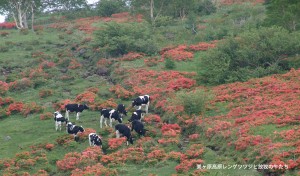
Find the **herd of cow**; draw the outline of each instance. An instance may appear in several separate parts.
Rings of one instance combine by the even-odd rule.
[[[133,139],[131,133],[133,130],[139,134],[144,136],[146,131],[147,131],[144,127],[143,123],[141,122],[143,118],[145,113],[148,113],[148,109],[150,101],[150,95],[144,95],[136,98],[132,101],[132,107],[136,108],[135,112],[133,112],[131,118],[127,121],[131,122],[131,128],[124,124],[122,125],[123,117],[128,115],[124,104],[119,104],[116,109],[102,109],[100,112],[100,128],[102,128],[103,120],[106,127],[107,125],[107,120],[109,120],[109,126],[112,127],[112,122],[116,121],[120,122],[116,125],[115,124],[116,137],[119,138],[122,136],[125,136],[127,140],[127,146],[129,143],[133,144]],[[84,109],[89,109],[87,105],[75,104],[67,104],[65,107],[66,112],[65,113],[65,117],[58,111],[54,112],[55,127],[56,131],[62,129],[62,124],[66,124],[66,130],[68,134],[73,134],[75,141],[78,141],[77,133],[84,132],[84,128],[82,126],[78,126],[69,121],[69,112],[76,112],[76,120],[79,120],[80,113],[82,113]],[[100,136],[95,133],[91,133],[87,136],[89,137],[89,142],[90,146],[98,146],[102,147],[102,141]],[[142,110],[142,106],[144,106],[146,110]]]

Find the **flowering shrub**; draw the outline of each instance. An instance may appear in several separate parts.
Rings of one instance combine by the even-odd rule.
[[[67,153],[62,160],[58,160],[56,163],[57,168],[60,170],[71,170],[76,169],[80,162],[80,160],[81,154],[76,152],[70,152],[72,153]]]
[[[40,90],[39,93],[39,97],[42,98],[48,97],[52,95],[53,95],[53,90],[49,89],[42,89],[44,90]]]
[[[89,92],[91,92],[95,94],[97,94],[99,92],[99,88],[93,87],[88,88],[86,91]]]
[[[210,48],[214,48],[216,47],[216,43],[215,45],[216,42],[210,43],[201,42],[199,43],[194,45],[190,45],[189,48],[189,50],[196,51],[205,51],[209,49]]]
[[[82,63],[81,65],[76,59],[72,59],[70,63],[69,64],[68,68],[71,69],[76,69],[82,67]]]
[[[189,140],[192,141],[196,141],[198,138],[199,140],[200,134],[192,134],[188,136]]]
[[[15,102],[11,104],[10,104],[7,109],[7,113],[10,113],[8,114],[20,112],[24,109],[23,108],[24,104],[21,102]]]
[[[56,65],[54,62],[45,60],[43,61],[39,64],[39,69],[47,69],[55,67]]]
[[[167,159],[172,160],[179,162],[180,162],[180,159],[185,155],[183,153],[179,152],[172,151],[168,153],[167,158]]]
[[[166,145],[171,144],[179,144],[179,140],[178,139],[174,139],[173,138],[169,139],[159,139],[158,142],[160,144]]]
[[[37,162],[33,159],[21,159],[16,162],[16,166],[24,169],[28,169],[35,165],[35,162]]]
[[[108,59],[103,58],[101,59],[97,62],[97,66],[103,66],[107,67],[112,64],[112,61]]]
[[[156,57],[151,57],[153,58],[144,59],[144,64],[149,67],[155,66],[160,63],[164,61],[160,58]]]
[[[185,173],[192,169],[196,169],[196,166],[199,164],[203,164],[203,160],[199,159],[193,159],[189,160],[183,160],[180,164],[175,167],[176,172],[181,173]]]
[[[6,93],[9,89],[9,84],[5,83],[7,82],[0,81],[0,95],[2,95]]]
[[[4,98],[0,97],[0,106],[3,106],[8,105],[14,102],[13,98],[9,97]]]
[[[49,150],[50,152],[54,147],[56,145],[49,143],[48,143],[45,145],[45,149]]]
[[[22,115],[26,116],[32,113],[38,113],[42,111],[43,109],[43,107],[38,105],[34,102],[30,102],[32,103],[25,104],[23,107],[22,112],[21,110]]]
[[[129,53],[122,56],[120,60],[125,61],[131,61],[142,58],[142,57],[145,55],[141,53],[129,52]]]
[[[180,134],[181,130],[181,127],[177,124],[164,124],[161,129],[162,133],[164,136],[175,137],[179,134]]]
[[[119,84],[116,85],[111,87],[110,88],[109,90],[117,95],[118,98],[122,98],[126,99],[134,95],[134,93],[129,91],[124,88]]]
[[[121,137],[123,138],[112,138],[108,139],[108,143],[109,149],[113,150],[119,148],[121,146],[127,141],[125,137]]]
[[[66,100],[62,100],[56,103],[53,103],[53,108],[59,111],[65,110],[65,105],[72,103],[75,103],[69,99],[64,99]]]
[[[166,49],[163,53],[162,51],[160,52],[161,54],[162,59],[164,59],[168,58],[173,60],[180,61],[191,60],[194,56],[195,55],[191,52],[187,51],[186,52],[187,46],[183,45],[179,45],[178,47],[167,50]]]
[[[47,113],[40,114],[40,120],[45,120],[53,118],[53,113],[49,112],[45,112]]]
[[[15,91],[23,90],[32,86],[32,82],[27,78],[22,78],[22,79],[12,82],[9,83],[9,89]]]
[[[196,84],[196,81],[192,79],[186,78],[181,78],[179,79],[170,81],[167,87],[169,89],[177,90],[182,89],[188,89],[192,87]]]
[[[97,96],[94,92],[86,91],[76,96],[75,101],[78,102],[93,103],[94,103],[95,99]]]
[[[75,140],[74,139],[73,136],[69,135],[65,134],[67,135],[62,136],[57,138],[56,141],[58,145],[67,145],[71,142]]]
[[[157,123],[161,122],[161,119],[159,115],[153,114],[149,114],[145,116],[143,120],[147,123],[153,123],[153,122]]]
[[[104,167],[102,164],[98,163],[97,164],[90,166],[85,167],[84,169],[80,169],[76,168],[77,169],[73,170],[71,176],[77,176],[90,175],[94,175],[101,176],[99,175],[111,176],[118,175],[118,172],[116,170]]]
[[[11,29],[16,27],[16,24],[13,22],[2,22],[4,23],[0,23],[0,29]]]
[[[166,152],[164,150],[156,149],[154,150],[149,153],[148,152],[147,159],[156,159],[160,161],[160,160],[164,160],[167,156]]]
[[[204,147],[200,144],[192,144],[189,148],[185,153],[186,156],[190,159],[195,159],[201,157],[204,152]]]
[[[110,98],[104,101],[100,102],[99,102],[89,105],[90,108],[94,110],[100,110],[104,108],[112,107],[113,108],[117,107],[117,104],[113,98]]]
[[[78,133],[79,140],[80,139],[87,139],[89,134],[92,133],[96,133],[96,130],[95,130],[91,128],[85,128],[85,131],[81,133]]]

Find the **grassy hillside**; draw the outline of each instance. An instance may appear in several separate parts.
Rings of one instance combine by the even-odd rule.
[[[300,171],[300,133],[299,124],[300,70],[296,68],[285,73],[228,84],[213,87],[202,84],[198,81],[199,66],[201,59],[208,56],[209,50],[218,48],[219,39],[227,40],[223,36],[237,35],[256,23],[263,17],[263,5],[251,6],[247,4],[222,7],[217,13],[204,17],[199,22],[201,33],[195,35],[183,27],[180,21],[172,26],[163,26],[153,29],[159,51],[152,55],[139,52],[130,52],[121,56],[110,57],[107,47],[99,47],[95,31],[101,32],[108,24],[121,23],[139,24],[141,20],[129,16],[105,18],[96,17],[67,21],[63,21],[38,27],[38,31],[1,30],[0,51],[0,152],[0,175],[143,175],[147,176],[182,175],[245,175],[249,176],[268,175],[298,175]],[[144,138],[133,132],[134,144],[127,146],[124,138],[116,139],[113,128],[107,127],[99,129],[100,108],[115,108],[118,103],[124,103],[129,112],[123,123],[130,125],[127,121],[134,109],[130,107],[131,98],[148,93],[151,97],[150,113],[145,116],[144,123],[148,132]],[[57,110],[64,112],[63,106],[69,102],[89,104],[90,109],[82,113],[79,120],[75,121],[75,114],[71,114],[71,121],[83,126],[86,131],[79,135],[80,141],[76,142],[64,130],[56,132],[52,113]],[[87,136],[91,132],[97,132],[103,139],[103,148],[88,146]],[[240,19],[243,10],[251,7],[253,14],[246,14],[252,17],[245,21],[246,26],[231,25],[234,19]],[[294,62],[297,66],[298,56],[294,56]]]

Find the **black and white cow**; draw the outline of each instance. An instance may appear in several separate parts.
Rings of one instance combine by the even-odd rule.
[[[81,114],[83,110],[88,109],[90,108],[85,104],[81,105],[82,104],[68,104],[66,105],[65,106],[66,112],[65,116],[69,121],[69,112],[76,112],[76,120],[79,120],[80,112]]]
[[[139,110],[135,110],[137,111],[133,112],[131,118],[127,121],[131,122],[135,120],[137,120],[141,121],[143,119],[146,112],[147,111]]]
[[[111,120],[110,121],[110,127],[112,127],[112,122],[116,120],[120,123],[122,123],[122,119],[119,113],[114,109],[102,109],[100,113],[101,113],[100,120],[100,128],[102,128],[103,120],[104,118],[104,122],[107,127],[107,119]]]
[[[68,122],[67,125],[67,133],[69,134],[73,134],[74,136],[74,140],[77,141],[78,141],[78,139],[77,135],[80,131],[81,133],[84,132],[84,128],[82,126],[78,126],[74,125],[70,122]]]
[[[116,134],[116,138],[120,138],[121,136],[125,136],[127,140],[127,145],[129,145],[129,141],[132,145],[133,144],[133,140],[130,129],[127,125],[123,124],[118,124],[116,125],[115,126]]]
[[[142,95],[144,96],[140,96],[136,98],[132,101],[132,107],[137,107],[135,106],[139,107],[136,109],[140,110],[142,106],[145,106],[145,110],[147,114],[148,112],[148,110],[150,102],[150,96],[148,95]]]
[[[123,116],[127,116],[127,112],[124,104],[118,104],[117,109],[116,109],[123,119]]]
[[[134,120],[133,122],[132,120],[132,124],[131,131],[135,130],[139,135],[145,136],[146,131],[147,131],[144,127],[143,123],[142,122],[138,120]]]
[[[58,128],[59,128],[61,132],[61,130],[62,123],[65,123],[65,127],[67,125],[68,121],[66,118],[64,118],[60,112],[56,111],[53,115],[54,115],[55,127],[55,128],[57,132]]]
[[[98,146],[102,148],[102,141],[100,137],[101,136],[99,136],[95,133],[90,133],[89,136],[89,145],[92,146]]]

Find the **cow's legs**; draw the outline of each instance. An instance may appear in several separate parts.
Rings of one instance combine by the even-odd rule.
[[[149,102],[150,104],[149,100],[148,103],[147,103],[145,108],[146,114],[148,114]]]
[[[76,120],[79,120],[80,112],[77,112],[76,115]]]
[[[110,118],[110,127],[112,127],[112,118]]]
[[[104,121],[105,126],[109,126],[107,124],[107,118],[105,118]]]
[[[56,132],[58,129],[58,123],[59,122],[55,121],[55,126]]]
[[[104,116],[103,118],[103,115],[101,115],[100,120],[100,128],[102,128],[103,120]]]
[[[69,112],[70,111],[66,110],[65,115],[66,119],[70,120],[69,119]]]
[[[120,138],[120,134],[118,130],[116,130],[116,138]]]
[[[89,134],[89,146],[92,146],[91,140],[91,136]]]

